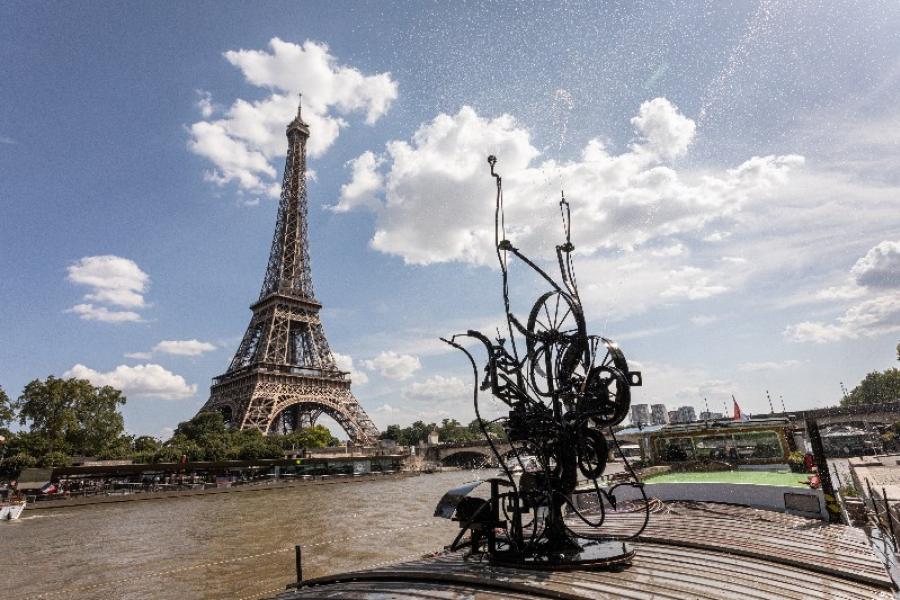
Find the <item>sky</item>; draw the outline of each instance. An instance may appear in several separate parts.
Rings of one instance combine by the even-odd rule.
[[[644,381],[632,401],[730,411],[732,393],[745,413],[768,413],[768,399],[791,410],[833,405],[868,372],[895,366],[900,324],[900,8],[896,2],[829,2],[491,3],[76,3],[6,2],[0,6],[0,384],[13,398],[34,378],[76,376],[123,389],[128,399],[123,411],[128,432],[166,437],[208,399],[210,379],[224,372],[251,316],[268,257],[286,148],[285,130],[302,91],[304,117],[309,123],[309,229],[313,276],[327,338],[375,425],[473,418],[471,372],[464,357],[437,338],[470,329],[492,332],[503,315],[499,272],[492,252],[494,196],[485,157],[495,153],[504,180],[508,236],[526,254],[546,263],[563,237],[557,203],[562,190],[572,206],[575,261],[589,332],[615,339]],[[544,291],[539,281],[512,265],[513,310],[524,311]],[[484,398],[486,412],[496,415],[501,408]]]

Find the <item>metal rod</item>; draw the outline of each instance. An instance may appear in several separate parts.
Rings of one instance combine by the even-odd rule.
[[[883,487],[882,492],[886,518],[888,523],[890,533],[893,541],[895,552],[896,552],[898,547],[897,542],[897,535],[895,530],[892,516],[890,511],[890,507],[888,501],[885,487]]]
[[[302,552],[301,545],[295,545],[295,558],[296,580],[298,584],[303,581],[302,568]]]

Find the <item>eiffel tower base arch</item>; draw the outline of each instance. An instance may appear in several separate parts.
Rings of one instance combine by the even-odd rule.
[[[355,443],[368,446],[377,440],[378,432],[374,425],[362,409],[350,388],[350,381],[334,377],[311,377],[307,375],[251,373],[217,382],[212,386],[210,398],[201,411],[219,411],[231,416],[231,425],[243,429],[254,428],[265,434],[282,432],[272,430],[279,416],[292,409],[296,409],[297,417],[291,428],[308,427],[323,413],[335,420]]]

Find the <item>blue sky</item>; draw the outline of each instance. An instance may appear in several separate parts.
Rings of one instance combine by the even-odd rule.
[[[38,4],[12,2],[0,9],[0,384],[13,396],[31,379],[73,373],[126,389],[125,425],[131,432],[163,435],[206,401],[210,378],[224,371],[250,317],[267,258],[286,143],[282,131],[302,90],[311,137],[310,238],[314,276],[329,342],[354,375],[354,391],[377,424],[472,417],[466,363],[435,338],[469,328],[489,329],[501,316],[499,281],[487,244],[492,200],[484,156],[498,154],[516,245],[539,257],[560,238],[555,202],[562,187],[573,205],[577,266],[591,331],[614,337],[645,374],[633,401],[720,408],[733,392],[746,412],[767,412],[766,390],[791,410],[834,403],[867,372],[893,366],[900,327],[900,35],[900,7],[894,2],[605,4],[267,3]],[[513,291],[523,304],[538,293],[533,281],[520,272]]]

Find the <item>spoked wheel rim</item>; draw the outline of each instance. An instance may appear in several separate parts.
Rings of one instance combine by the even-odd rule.
[[[552,396],[554,391],[563,388],[571,373],[582,362],[588,359],[586,330],[583,316],[580,306],[567,293],[560,291],[551,291],[542,295],[534,305],[529,316],[526,339],[529,362],[529,380],[536,394],[545,397]]]

